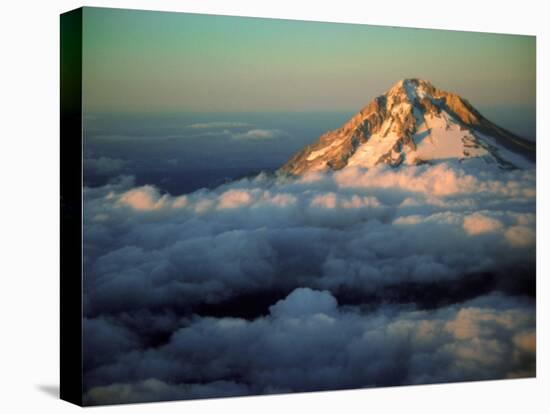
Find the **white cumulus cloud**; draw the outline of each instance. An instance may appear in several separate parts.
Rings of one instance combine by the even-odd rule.
[[[84,242],[85,383],[88,403],[115,402],[122,392],[131,401],[313,390],[526,376],[534,373],[534,290],[536,263],[535,170],[465,170],[459,163],[397,168],[347,169],[333,173],[312,173],[299,178],[263,174],[183,195],[172,195],[152,186],[135,186],[130,177],[84,191]]]

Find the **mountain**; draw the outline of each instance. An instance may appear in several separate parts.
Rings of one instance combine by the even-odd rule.
[[[461,162],[479,162],[493,164],[505,169],[533,167],[535,160],[535,144],[521,138],[489,121],[466,100],[456,94],[438,89],[426,80],[405,79],[396,83],[387,93],[376,98],[337,130],[325,132],[317,141],[301,150],[281,167],[280,172],[297,175],[312,171],[337,170],[349,166],[371,167],[383,163],[393,166],[418,164],[454,160]]]

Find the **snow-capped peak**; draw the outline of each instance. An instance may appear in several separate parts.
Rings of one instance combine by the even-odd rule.
[[[315,143],[305,148],[288,161],[281,169],[285,173],[299,174],[309,171],[339,169],[349,166],[371,167],[381,163],[397,166],[403,164],[413,165],[440,161],[457,160],[461,162],[481,162],[497,165],[502,168],[527,168],[534,164],[534,144],[520,138],[487,120],[465,100],[456,94],[439,90],[426,80],[412,78],[399,80],[383,95],[376,98],[337,130],[327,132]]]
[[[397,94],[404,91],[406,93],[409,100],[412,101],[416,98],[423,98],[428,94],[435,90],[435,89],[431,83],[425,80],[414,78],[409,78],[405,79],[402,79],[393,85],[385,95],[390,96]]]

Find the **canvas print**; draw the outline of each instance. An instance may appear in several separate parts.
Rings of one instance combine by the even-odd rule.
[[[84,7],[82,17],[83,262],[82,287],[83,404],[92,405],[303,392],[534,377],[536,373],[536,121],[536,41],[532,36],[435,30]]]

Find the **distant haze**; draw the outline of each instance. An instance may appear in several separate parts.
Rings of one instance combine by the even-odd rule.
[[[535,58],[536,46],[535,37],[529,36],[398,28],[376,26],[142,11],[84,8],[84,106],[86,112],[135,112],[156,113],[163,112],[314,111],[318,110],[354,112],[402,78],[413,77],[428,79],[437,87],[460,94],[477,107],[511,106],[528,108],[534,114],[536,69]]]

